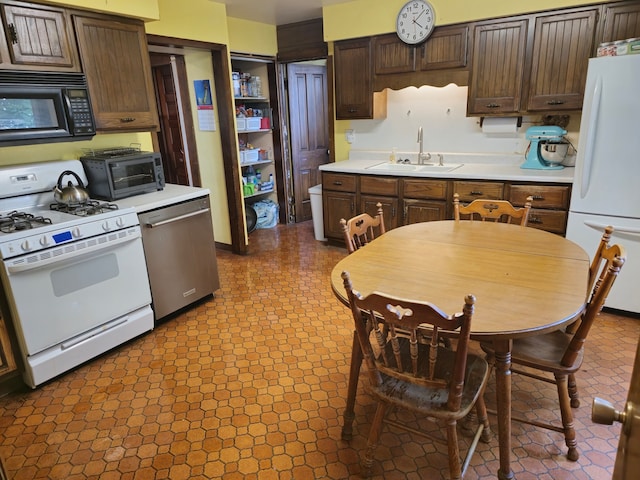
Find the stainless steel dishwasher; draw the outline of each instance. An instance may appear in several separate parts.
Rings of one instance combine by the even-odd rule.
[[[142,230],[142,239],[151,289],[153,310],[156,321],[213,293],[219,288],[219,281],[210,209],[209,196],[205,196],[138,214]]]

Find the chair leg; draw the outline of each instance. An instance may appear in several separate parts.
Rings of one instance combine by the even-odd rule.
[[[379,401],[377,407],[373,420],[371,424],[367,447],[364,458],[362,462],[362,477],[366,478],[370,477],[372,473],[372,469],[375,457],[375,453],[383,426],[383,422],[387,409],[387,404]]]
[[[483,396],[484,395],[484,391],[480,393],[475,406],[478,418],[478,423],[483,425],[483,431],[481,435],[481,438],[484,443],[488,443],[492,440],[493,435],[491,430],[486,407]]]
[[[456,426],[456,420],[451,420],[447,422],[447,438],[450,476],[452,480],[457,480],[461,478],[461,467],[459,449]]]
[[[571,399],[571,408],[577,408],[580,406],[580,402],[578,392],[575,374],[569,374],[568,381],[568,389],[569,395]]]
[[[568,380],[566,375],[562,375],[556,374],[555,376],[560,406],[563,428],[564,428],[565,442],[568,448],[567,458],[571,461],[577,461],[579,457],[579,454],[576,447],[577,447],[576,435],[573,423],[573,416],[571,408],[568,387]]]

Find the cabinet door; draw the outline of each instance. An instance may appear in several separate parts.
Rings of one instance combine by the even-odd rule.
[[[514,113],[520,111],[527,32],[527,20],[521,20],[496,23],[478,24],[473,28],[473,46],[471,76],[468,101],[468,114],[495,114]]]
[[[528,111],[545,111],[578,110],[582,107],[589,55],[593,50],[597,13],[597,8],[585,11],[563,14],[539,16],[536,20],[528,106]]]
[[[403,202],[403,216],[404,224],[410,224],[431,221],[446,220],[446,202],[442,201],[436,201],[409,199],[405,199]]]
[[[106,19],[75,16],[74,20],[82,64],[87,77],[97,129],[105,131],[128,131],[155,130],[159,125],[144,24],[137,22],[128,22]]]
[[[627,1],[613,4],[608,4],[603,6],[603,20],[601,21],[602,27],[601,33],[597,43],[608,42],[640,37],[640,1]]]
[[[370,39],[364,39],[336,42],[334,46],[335,80],[336,119],[369,119],[380,116],[374,110],[374,98],[372,81],[371,48]]]
[[[63,10],[49,7],[29,4],[22,6],[7,4],[1,5],[3,26],[11,64],[15,67],[20,66],[60,67],[65,70],[78,70],[76,49],[71,40],[73,34],[68,30],[67,18]]]
[[[391,197],[385,197],[369,195],[361,195],[361,207],[360,212],[367,213],[373,217],[377,216],[377,204],[381,203],[383,211],[384,224],[387,231],[397,227],[399,224],[398,199]]]
[[[330,191],[326,191],[323,186],[323,203],[324,233],[328,238],[339,239],[343,239],[342,227],[340,223],[340,219],[348,219],[356,215],[356,197],[355,193],[349,193]]]
[[[396,34],[390,34],[388,35],[378,36],[374,38],[374,51],[373,55],[374,67],[374,72],[376,75],[385,74],[413,72],[415,68],[416,47],[410,46],[401,41]]]
[[[429,70],[466,67],[467,60],[468,25],[461,26],[437,27],[433,33],[421,49],[420,70]]]

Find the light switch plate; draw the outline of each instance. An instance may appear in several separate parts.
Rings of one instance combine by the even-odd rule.
[[[348,143],[353,143],[355,139],[355,131],[352,129],[349,129],[345,130],[345,138]]]

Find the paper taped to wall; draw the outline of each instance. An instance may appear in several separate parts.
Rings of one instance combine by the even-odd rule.
[[[484,117],[482,124],[482,132],[487,135],[498,136],[515,136],[518,131],[518,117]]]

